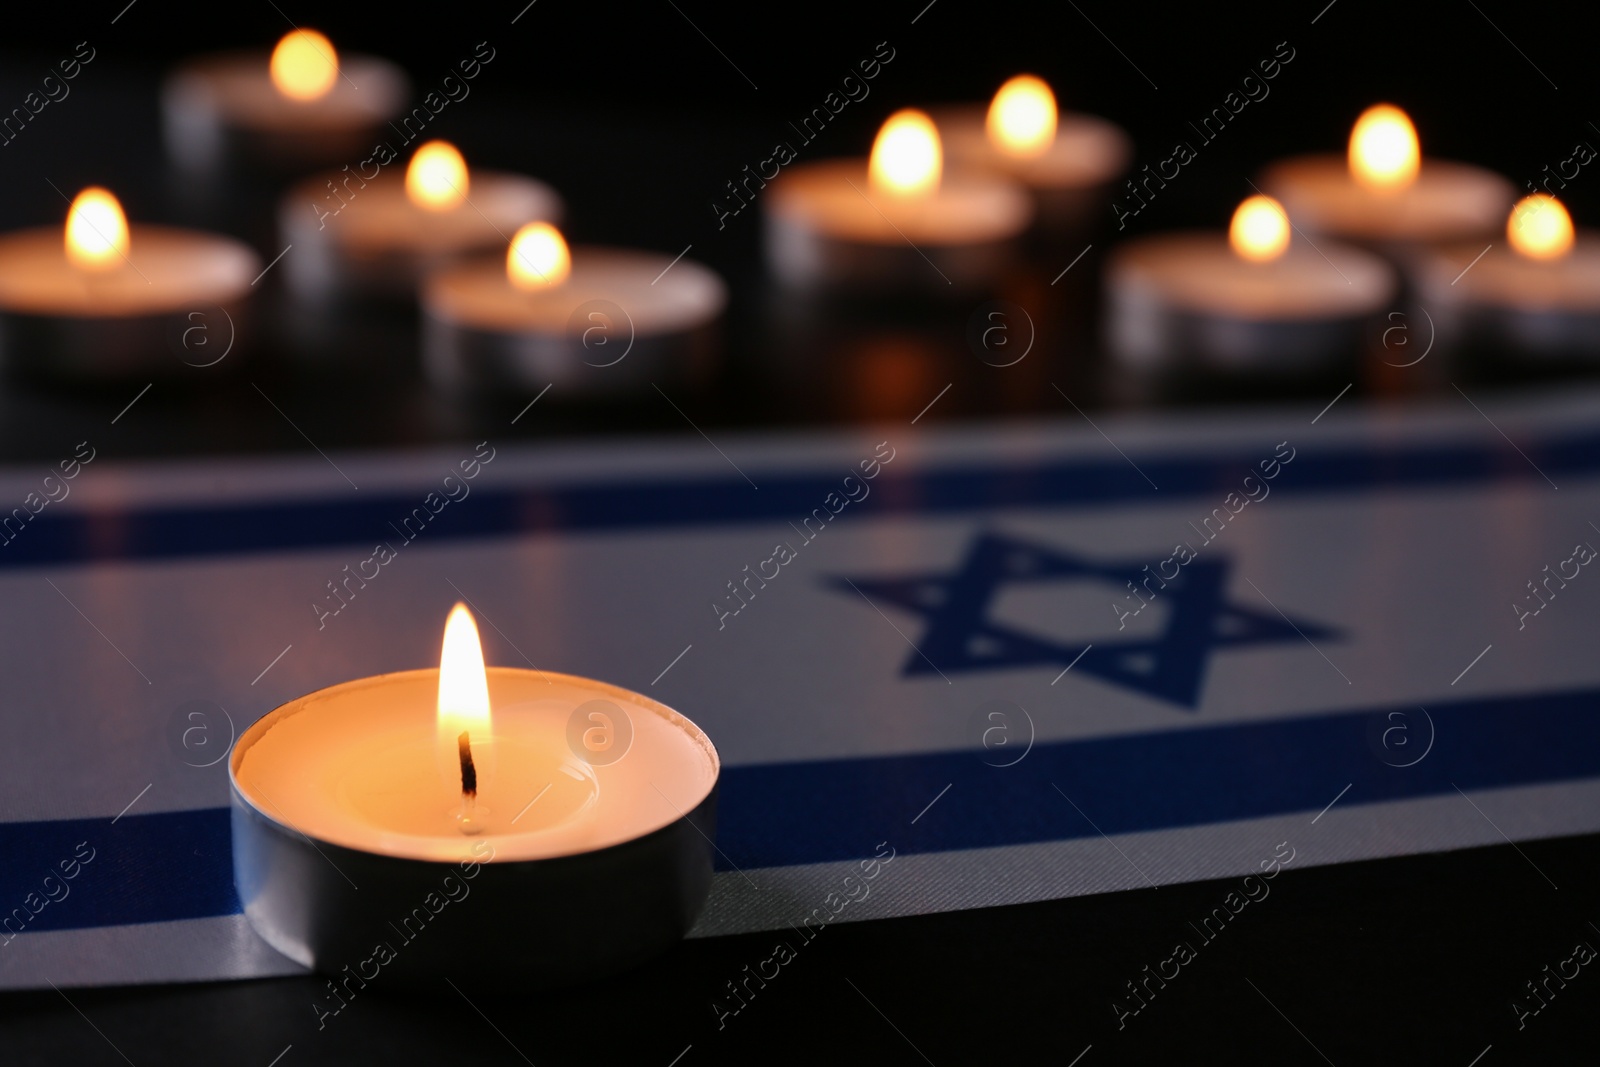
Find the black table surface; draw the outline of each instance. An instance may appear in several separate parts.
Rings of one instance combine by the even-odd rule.
[[[1544,1009],[1519,1019],[1511,1003],[1536,1006],[1524,983],[1545,981],[1582,943],[1600,944],[1592,922],[1600,868],[1594,835],[1278,873],[1269,895],[1245,911],[1120,1026],[1116,1005],[1135,1006],[1125,988],[1169,956],[1238,883],[1238,878],[959,913],[831,925],[721,1024],[713,1004],[731,1004],[724,988],[773,955],[777,934],[763,933],[689,941],[637,972],[586,988],[533,994],[459,976],[411,994],[369,989],[319,1030],[315,1004],[329,1001],[321,980],[310,978],[112,989],[16,993],[0,999],[0,1046],[8,1064],[231,1064],[308,1063],[661,1064],[857,1061],[891,1063],[1107,1063],[1472,1064],[1515,1063],[1584,1062],[1597,1034],[1590,968],[1544,995]]]
[[[880,84],[882,109],[845,121],[825,153],[859,152],[890,105],[979,94],[1022,65],[1061,75],[1082,105],[1128,124],[1145,160],[1279,37],[1303,42],[1304,83],[1280,83],[1282,109],[1228,148],[1136,229],[1223,222],[1256,166],[1277,154],[1340,141],[1339,123],[1379,94],[1412,95],[1444,146],[1530,179],[1581,139],[1589,69],[1559,13],[1527,21],[1512,10],[1428,5],[1398,15],[1367,3],[1166,14],[1153,29],[1133,9],[1050,12],[1038,33],[966,35],[983,12],[916,2],[904,12],[862,14],[834,4],[792,28],[794,48],[766,38],[734,7],[688,15],[665,8],[624,27],[557,11],[527,38],[512,37],[511,11],[478,12],[506,56],[473,99],[441,117],[439,129],[478,163],[539,174],[567,193],[573,239],[688,252],[727,277],[733,295],[716,373],[675,395],[593,405],[551,395],[513,428],[506,422],[526,398],[467,403],[439,395],[422,380],[413,311],[373,311],[331,350],[310,358],[290,340],[298,311],[268,273],[254,353],[190,375],[85,388],[10,380],[0,390],[0,460],[49,460],[89,433],[116,459],[305,453],[307,436],[323,449],[381,449],[469,439],[561,440],[716,429],[815,428],[911,417],[940,395],[925,425],[1032,416],[1074,422],[1090,411],[1325,403],[1349,380],[1352,395],[1404,405],[1452,396],[1455,381],[1481,401],[1551,384],[1494,355],[1447,373],[1436,359],[1398,372],[1379,334],[1343,376],[1319,381],[1142,383],[1119,376],[1099,346],[1100,263],[1117,238],[1109,211],[1073,244],[1039,248],[992,293],[964,300],[801,306],[764,280],[754,212],[719,230],[710,202],[786,115],[796,114],[880,37],[904,43],[904,82]],[[1600,982],[1586,967],[1520,1020],[1512,1007],[1582,942],[1600,946],[1600,838],[1589,836],[1285,871],[1264,900],[1121,1024],[1113,1004],[1234,886],[1229,879],[951,914],[832,925],[734,1015],[717,1017],[726,984],[772,954],[772,933],[687,941],[644,969],[591,987],[536,993],[495,987],[466,973],[414,993],[375,989],[318,1028],[318,978],[0,995],[0,1064],[638,1063],[773,1062],[1108,1062],[1523,1063],[1592,1059]],[[238,232],[272,258],[271,185],[242,183],[214,203],[165,168],[155,109],[161,61],[221,39],[269,39],[284,28],[277,14],[217,27],[138,8],[38,33],[0,73],[4,101],[21,100],[55,52],[90,34],[103,51],[73,91],[2,150],[0,228],[59,222],[66,193],[92,181],[114,184],[136,219],[199,223]],[[1038,340],[1021,364],[995,368],[972,350],[967,325],[995,297],[1026,310]],[[453,24],[436,45],[391,8],[376,41],[401,53],[421,84],[480,35]],[[580,31],[623,56],[606,65],[560,43]],[[580,86],[566,93],[534,89],[547,70]],[[737,99],[746,71],[772,96]],[[736,77],[712,48],[741,58]],[[1558,381],[1594,380],[1569,368]]]

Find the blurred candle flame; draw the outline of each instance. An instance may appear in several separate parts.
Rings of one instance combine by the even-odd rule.
[[[1233,215],[1229,233],[1230,244],[1235,253],[1245,259],[1255,262],[1266,262],[1279,258],[1287,249],[1290,242],[1290,227],[1285,211],[1278,201],[1263,195],[1256,195],[1243,201]]]
[[[931,119],[923,112],[913,109],[904,109],[892,115],[881,128],[874,142],[869,162],[869,184],[878,191],[904,197],[914,197],[931,193],[939,187],[942,168],[942,149],[938,133]]]
[[[295,29],[281,39],[271,55],[270,74],[273,85],[281,94],[296,101],[309,102],[325,96],[332,88],[339,74],[337,53],[327,37],[313,30]]]
[[[414,205],[429,211],[443,212],[455,209],[466,199],[470,179],[466,164],[460,152],[450,143],[435,139],[420,146],[414,154],[406,170],[406,190],[408,198]]]
[[[1349,168],[1355,180],[1368,189],[1377,192],[1391,192],[1406,188],[1415,181],[1420,169],[1420,149],[1414,126],[1404,111],[1389,104],[1378,104],[1363,112],[1352,129],[1348,152]]]
[[[521,289],[532,291],[548,288],[562,284],[570,274],[571,264],[568,247],[560,232],[548,222],[533,222],[522,226],[514,236],[507,253],[507,274],[511,283]]]
[[[80,269],[102,271],[117,267],[125,260],[129,247],[129,235],[126,219],[118,200],[108,191],[99,187],[89,187],[79,193],[70,206],[65,228],[65,249],[68,260]]]
[[[1566,255],[1572,248],[1575,237],[1573,224],[1567,211],[1557,199],[1544,193],[1536,193],[1522,199],[1513,208],[1507,223],[1507,238],[1513,249],[1523,256],[1537,260],[1554,260]]]
[[[991,143],[1005,154],[1020,158],[1036,157],[1049,149],[1055,138],[1058,115],[1055,98],[1047,83],[1033,75],[1018,75],[1004,83],[993,99],[987,115],[987,132]]]

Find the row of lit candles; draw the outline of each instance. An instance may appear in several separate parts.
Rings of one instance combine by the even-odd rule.
[[[868,170],[872,190],[912,200],[939,188],[941,151],[937,129],[925,113],[907,108],[893,115],[880,130],[872,148]],[[1349,154],[1351,176],[1380,196],[1402,189],[1415,179],[1421,162],[1415,132],[1403,111],[1380,104],[1363,114],[1352,132]],[[116,198],[103,188],[89,187],[72,200],[65,229],[65,253],[81,269],[97,271],[120,267],[128,259],[129,241],[127,220]],[[1047,86],[1029,75],[1008,81],[990,108],[988,126],[996,147],[1022,158],[1037,155],[1052,137],[1056,111]],[[471,178],[462,154],[450,143],[436,139],[418,147],[405,172],[405,190],[410,201],[423,212],[459,211],[467,201]],[[1570,216],[1560,201],[1546,193],[1534,193],[1516,203],[1505,226],[1508,244],[1520,254],[1536,260],[1557,259],[1570,251],[1575,236]],[[560,231],[545,221],[525,223],[510,241],[505,263],[509,281],[520,289],[533,290],[561,284],[570,272],[570,252]],[[1291,228],[1287,214],[1278,200],[1259,194],[1242,201],[1231,219],[1230,244],[1241,257],[1256,262],[1271,262],[1289,247]]]
[[[939,129],[925,112],[907,108],[894,114],[880,129],[871,151],[866,181],[873,192],[885,198],[890,210],[916,204],[939,190],[944,160]],[[985,128],[991,151],[987,160],[968,159],[1021,175],[1038,174],[1026,165],[1047,155],[1055,141],[1059,114],[1053,91],[1042,79],[1026,74],[1011,78],[997,91],[986,113]],[[1349,173],[1354,181],[1377,197],[1391,197],[1415,183],[1421,169],[1421,154],[1415,129],[1403,110],[1379,104],[1362,113],[1351,133],[1348,154]],[[297,100],[313,100],[329,92],[338,76],[332,43],[313,31],[297,31],[286,36],[275,49],[271,63],[273,84],[285,95]],[[1506,224],[1507,240],[1515,252],[1534,260],[1556,260],[1572,249],[1573,227],[1566,209],[1549,193],[1535,193],[1516,203]],[[1275,259],[1289,246],[1289,217],[1277,200],[1260,195],[1246,199],[1236,210],[1230,230],[1230,245],[1239,256],[1259,263]],[[447,207],[461,202],[450,195],[456,181],[464,189],[467,171],[455,153],[451,175],[435,183],[417,177],[417,161],[408,175],[408,186],[418,204]],[[1049,184],[1049,175],[1033,184]],[[508,271],[518,269],[508,259]]]
[[[1047,83],[1023,74],[1004,83],[989,106],[975,138],[971,117],[902,109],[883,123],[865,163],[830,161],[792,166],[779,177],[767,204],[767,254],[781,280],[802,285],[846,284],[872,291],[931,278],[929,263],[946,284],[991,285],[1042,199],[1061,189],[1102,188],[1127,162],[1126,139],[1099,119],[1061,115]],[[574,257],[553,221],[560,199],[530,179],[517,179],[546,193],[521,200],[510,239],[471,199],[473,177],[456,147],[434,139],[415,150],[404,173],[405,209],[380,219],[414,258],[405,283],[424,305],[466,331],[532,337],[545,346],[571,328],[566,313],[583,300],[606,300],[627,309],[626,297],[655,284],[668,262],[645,256],[624,265],[612,260],[571,286]],[[1411,237],[1413,201],[1434,211],[1437,201],[1496,199],[1507,182],[1480,171],[1471,176],[1478,185],[1419,199],[1409,192],[1425,172],[1415,128],[1398,108],[1380,104],[1361,115],[1350,136],[1344,187],[1323,170],[1268,175],[1268,192],[1245,200],[1234,213],[1226,246],[1236,261],[1259,265],[1277,262],[1290,248],[1294,217],[1303,209],[1302,230],[1340,237],[1338,211],[1324,212],[1322,200],[1355,216],[1358,244]],[[65,238],[66,262],[74,271],[109,276],[129,266],[145,285],[82,284],[39,262],[36,239],[23,254],[0,240],[0,313],[118,318],[170,312],[205,299],[224,305],[245,295],[243,272],[197,269],[177,250],[157,264],[133,260],[135,242],[116,198],[98,186],[82,191],[69,209]],[[1215,256],[1165,256],[1159,247],[1141,252],[1145,287],[1171,288],[1178,304],[1220,304],[1185,310],[1231,314],[1229,287],[1250,289],[1256,318],[1307,303],[1303,287],[1332,284],[1290,272],[1213,277]],[[306,123],[340,82],[340,59],[326,36],[296,29],[277,44],[260,77],[287,109],[306,109]],[[1531,262],[1554,263],[1572,251],[1575,231],[1564,207],[1548,193],[1534,193],[1512,206],[1504,230],[1513,252]],[[695,306],[694,313],[655,314],[668,290],[654,290],[641,319],[630,311],[629,335],[704,329],[723,309],[721,283],[701,267],[684,262],[680,274],[692,275],[680,300]],[[462,282],[433,284],[462,253],[481,251],[506,241],[500,281],[475,268],[467,286],[484,290],[462,300]],[[1446,210],[1438,238],[1483,229],[1475,206],[1456,219]],[[344,220],[332,218],[329,235],[306,234],[302,244],[350,240]],[[945,174],[946,139],[953,136],[963,168]],[[333,274],[359,272],[361,256],[334,258]],[[447,216],[466,223],[467,236],[429,224]],[[241,245],[233,250],[235,263],[256,262]],[[371,211],[358,195],[342,210]],[[150,276],[174,262],[177,279]],[[1062,137],[1064,122],[1073,124],[1070,146]],[[1344,298],[1333,302],[1341,316],[1350,311]],[[455,295],[430,301],[429,289]]]

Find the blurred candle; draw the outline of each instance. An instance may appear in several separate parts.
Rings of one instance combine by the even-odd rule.
[[[1023,189],[999,174],[944,174],[942,141],[932,120],[922,111],[907,109],[893,114],[877,133],[868,161],[836,160],[793,166],[780,175],[766,194],[765,217],[768,261],[781,280],[795,287],[868,292],[901,291],[947,292],[966,291],[992,283],[1012,257],[1014,243],[1033,214]]]
[[[1507,215],[1504,245],[1462,242],[1440,248],[1426,259],[1421,278],[1419,299],[1432,315],[1443,349],[1463,348],[1484,359],[1513,367],[1531,359],[1559,363],[1592,363],[1600,359],[1600,234],[1576,230],[1565,206],[1555,198],[1541,192],[1521,199]]]
[[[1002,173],[1027,186],[1035,200],[1040,228],[1057,237],[1074,235],[1088,226],[1092,213],[1103,210],[1102,195],[1127,167],[1132,153],[1130,140],[1119,128],[1104,120],[1087,115],[1059,111],[1053,91],[1043,79],[1023,73],[1008,80],[999,88],[987,110],[972,106],[936,111],[934,116],[953,166]]]
[[[252,51],[215,54],[187,61],[166,78],[162,96],[163,129],[168,152],[179,165],[193,171],[217,171],[241,164],[274,172],[356,162],[369,152],[388,122],[400,114],[410,89],[398,66],[369,56],[340,54],[328,37],[311,29],[296,29],[284,36],[270,52]]]
[[[542,221],[521,226],[500,257],[474,259],[443,268],[427,277],[422,294],[425,369],[436,384],[459,391],[539,391],[551,386],[560,395],[613,395],[649,389],[652,382],[673,383],[696,379],[713,356],[718,322],[726,302],[726,288],[718,275],[691,260],[622,249],[569,247],[557,227]]]
[[[72,200],[64,226],[24,230],[0,236],[0,361],[24,373],[78,382],[181,373],[185,365],[204,366],[231,347],[243,322],[244,303],[261,264],[251,249],[229,238],[195,231],[153,226],[129,226],[119,201],[106,189],[90,186]]]
[[[1346,156],[1304,156],[1274,164],[1264,172],[1260,183],[1265,192],[1280,200],[1300,228],[1314,236],[1324,234],[1399,250],[1425,243],[1494,235],[1513,199],[1512,184],[1494,173],[1467,164],[1424,159],[1414,126],[1404,111],[1390,104],[1378,104],[1363,112],[1352,129]]]
[[[1377,256],[1336,242],[1320,240],[1315,248],[1293,242],[1291,227],[1281,203],[1260,194],[1244,200],[1233,214],[1227,237],[1206,233],[1163,234],[1127,242],[1114,251],[1108,270],[1109,335],[1117,356],[1137,370],[1167,372],[1191,369],[1282,376],[1314,372],[1354,361],[1366,320],[1383,309],[1397,288],[1394,272]]]

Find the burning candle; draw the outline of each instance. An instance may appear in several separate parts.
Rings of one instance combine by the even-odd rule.
[[[1438,249],[1425,263],[1418,299],[1432,313],[1441,344],[1449,349],[1470,342],[1486,352],[1511,352],[1553,361],[1594,361],[1600,351],[1600,236],[1575,230],[1569,214],[1557,198],[1538,192],[1519,201],[1507,216],[1504,246],[1463,242]]]
[[[1227,238],[1209,233],[1158,235],[1120,244],[1111,258],[1108,276],[1110,341],[1117,354],[1135,368],[1170,370],[1193,366],[1210,370],[1289,374],[1324,367],[1350,357],[1359,347],[1364,323],[1387,304],[1398,287],[1393,270],[1379,258],[1359,249],[1331,241],[1295,242],[1283,205],[1266,196],[1251,196],[1236,209]]]
[[[243,323],[244,304],[262,264],[248,247],[229,238],[195,231],[143,225],[129,227],[117,198],[103,188],[84,189],[71,203],[64,229],[44,227],[0,235],[0,360],[27,373],[76,381],[174,373],[184,364],[207,365],[227,353]]]
[[[230,758],[235,882],[250,923],[274,948],[306,966],[333,973],[380,955],[375,965],[417,977],[444,971],[514,975],[534,986],[584,981],[635,963],[666,948],[686,933],[710,886],[718,761],[712,742],[691,721],[647,697],[588,679],[532,670],[486,668],[473,616],[458,603],[447,620],[439,667],[346,682],[289,702],[244,731]],[[425,927],[452,902],[460,903],[450,924],[435,931]]]
[[[1318,155],[1285,160],[1267,169],[1260,182],[1267,193],[1280,200],[1300,228],[1314,235],[1325,234],[1373,245],[1398,246],[1493,235],[1514,197],[1511,183],[1489,171],[1463,163],[1423,159],[1413,123],[1400,108],[1381,103],[1364,111],[1352,130],[1346,158]]]
[[[393,63],[367,56],[339,54],[327,37],[313,30],[297,28],[282,38],[270,54],[257,51],[211,55],[185,63],[166,80],[161,101],[167,151],[182,167],[197,171],[219,170],[238,160],[281,171],[354,162],[372,145],[381,128],[400,113],[410,88],[404,75]]]
[[[283,265],[288,285],[302,299],[323,300],[346,294],[412,297],[425,273],[463,256],[502,246],[518,228],[531,221],[558,221],[562,211],[561,198],[547,185],[522,175],[470,170],[460,152],[448,142],[435,140],[419,146],[403,172],[380,172],[369,180],[352,171],[325,175],[296,185],[279,204],[279,224],[284,244],[295,248]]]
[[[438,384],[457,389],[512,387],[539,391],[552,384],[576,394],[604,394],[648,387],[651,382],[682,381],[701,372],[714,351],[715,331],[727,298],[725,285],[715,273],[694,261],[629,250],[581,247],[570,251],[561,233],[547,222],[523,225],[501,258],[466,261],[431,274],[423,285],[424,355],[427,372]]]
[[[1126,168],[1131,157],[1131,143],[1121,129],[1102,119],[1077,113],[1059,113],[1052,89],[1042,79],[1026,74],[1010,78],[996,93],[987,111],[974,107],[937,112],[937,124],[952,164],[1003,173],[1027,186],[1034,198],[1041,227],[1056,233],[1080,230],[1098,205],[1098,197]]]
[[[942,140],[930,117],[909,108],[892,115],[877,135],[868,161],[840,160],[796,166],[782,174],[766,197],[766,251],[773,270],[783,281],[797,287],[880,291],[965,291],[991,284],[1013,256],[1015,243],[1034,215],[1026,192],[1011,179],[993,173],[944,174]]]

